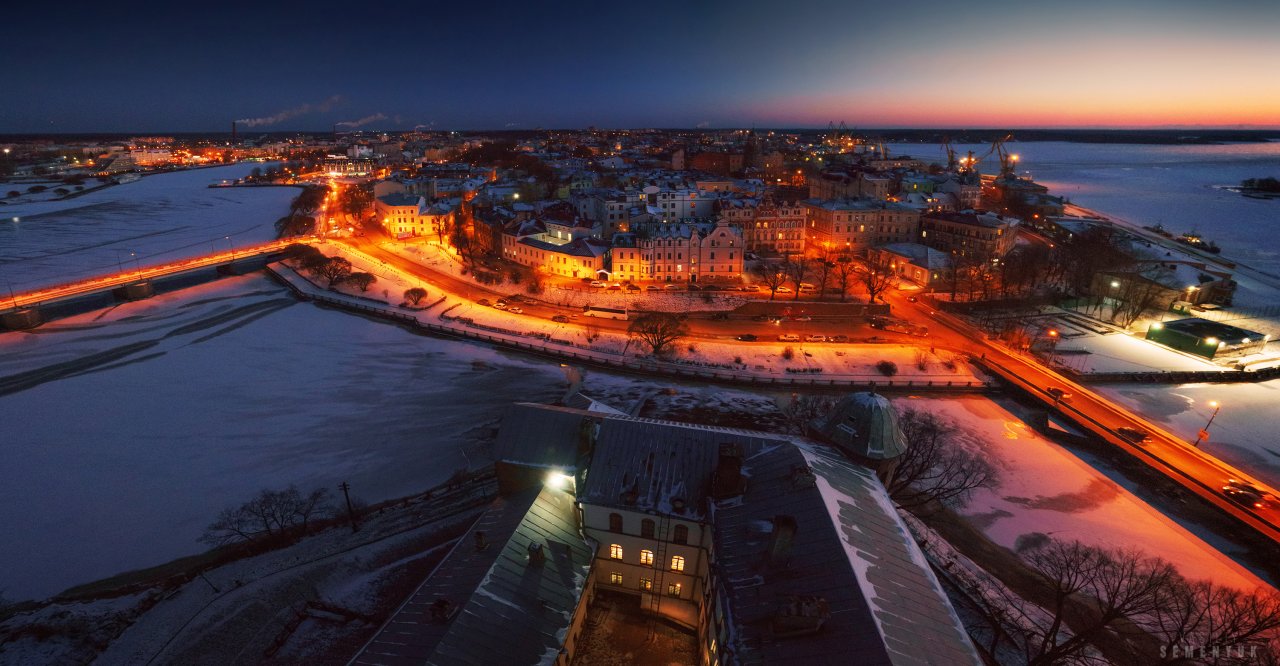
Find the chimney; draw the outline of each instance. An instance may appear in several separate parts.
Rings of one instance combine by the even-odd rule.
[[[773,529],[770,536],[767,554],[767,561],[770,566],[777,567],[785,567],[789,561],[797,529],[797,522],[793,516],[779,514],[773,518]]]
[[[712,476],[712,495],[714,499],[719,500],[737,496],[743,493],[745,484],[742,474],[742,456],[741,449],[734,443],[721,443],[719,447],[717,464]]]
[[[475,545],[476,551],[482,551],[487,549],[489,544],[488,543],[484,531],[478,531],[474,533]]]
[[[530,567],[540,567],[544,565],[546,556],[542,545],[537,543],[530,543],[528,547],[528,563]]]
[[[234,120],[231,124],[231,144],[237,144],[237,124]]]
[[[817,634],[831,615],[828,603],[824,597],[809,595],[791,595],[781,600],[776,608],[772,623],[772,634],[774,638],[783,638]]]

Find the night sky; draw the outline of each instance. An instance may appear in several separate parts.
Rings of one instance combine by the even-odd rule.
[[[336,123],[368,129],[531,129],[541,127],[824,127],[832,120],[858,127],[1050,127],[1279,126],[1280,1],[1253,1],[907,2],[700,2],[680,2],[310,2],[291,7],[239,2],[11,3],[0,26],[0,133],[225,131],[238,118],[247,130],[324,130]]]

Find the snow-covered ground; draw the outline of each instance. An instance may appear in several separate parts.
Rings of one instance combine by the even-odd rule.
[[[275,239],[274,222],[288,212],[288,206],[299,190],[292,187],[208,188],[211,183],[242,177],[262,163],[241,164],[160,174],[60,201],[40,201],[0,206],[0,276],[17,292],[132,267],[134,261],[144,264],[222,251],[231,247],[256,244]]]
[[[0,460],[4,461],[5,483],[0,486],[0,522],[7,536],[0,543],[0,587],[11,600],[44,596],[76,584],[202,550],[195,540],[220,509],[244,501],[260,489],[296,484],[305,489],[350,481],[354,493],[370,501],[409,494],[440,482],[464,464],[483,462],[475,443],[513,400],[554,401],[566,387],[559,366],[513,358],[480,346],[423,337],[394,326],[297,302],[286,290],[260,275],[234,278],[49,324],[30,332],[0,334],[0,386],[20,390],[0,397]]]
[[[1205,359],[1175,351],[1146,340],[1140,335],[1086,333],[1076,337],[1064,338],[1058,343],[1054,357],[1055,363],[1083,373],[1098,372],[1220,371],[1224,368]]]
[[[1194,440],[1198,430],[1204,427],[1215,409],[1207,403],[1217,401],[1222,407],[1209,430],[1210,438],[1200,446],[1216,457],[1274,487],[1280,487],[1280,408],[1280,379],[1257,383],[1219,384],[1192,384],[1173,386],[1114,384],[1094,387],[1110,398],[1151,420],[1173,434],[1185,436],[1188,442]]]
[[[999,470],[999,486],[977,491],[963,512],[997,543],[1012,548],[1021,536],[1039,533],[1066,540],[1076,540],[1103,547],[1132,547],[1169,560],[1191,579],[1211,579],[1218,583],[1250,590],[1266,583],[1197,536],[1164,515],[1080,458],[1036,433],[1014,413],[1015,404],[983,397],[929,398],[910,397],[893,400],[899,410],[910,408],[929,412],[956,426],[958,442],[987,458]]]

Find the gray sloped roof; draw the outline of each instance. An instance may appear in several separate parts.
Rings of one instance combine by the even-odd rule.
[[[586,581],[594,551],[577,532],[574,497],[566,492],[544,487],[468,601],[460,611],[426,663],[443,665],[472,664],[540,664],[559,653]],[[545,563],[538,567],[529,563],[529,547],[539,545],[545,554]]]
[[[746,456],[752,473],[743,501],[721,502],[715,509],[716,558],[734,626],[730,647],[738,664],[798,664],[853,663],[875,665],[922,664],[978,664],[978,657],[942,589],[875,475],[827,448],[804,442],[765,449]],[[775,637],[769,627],[779,604],[793,595],[823,597],[830,614],[818,634],[786,638]],[[770,565],[765,558],[774,516],[794,517],[797,527],[789,560],[785,566]],[[812,471],[813,483],[796,483],[794,475],[796,468]]]
[[[830,449],[801,443],[801,449],[817,480],[816,486],[839,534],[863,595],[867,599],[891,662],[895,664],[981,664],[980,660],[964,628],[927,561],[894,507],[884,487],[869,470],[849,462]]]
[[[503,416],[498,434],[494,444],[494,460],[541,466],[575,467],[585,443],[586,429],[594,426],[586,411],[527,403],[519,403],[509,407]]]
[[[907,446],[897,422],[896,412],[888,399],[875,393],[860,392],[849,394],[840,400],[827,415],[814,420],[812,428],[823,437],[847,451],[871,460],[888,460],[905,453]]]
[[[697,520],[702,520],[712,472],[716,465],[721,442],[740,444],[745,451],[758,449],[769,444],[778,445],[780,438],[765,433],[612,415],[607,415],[602,419],[586,481],[579,493],[582,502],[638,510],[650,510]],[[637,498],[634,504],[626,503],[621,496],[627,489],[635,489]],[[684,511],[673,511],[672,499],[682,499],[686,505]]]

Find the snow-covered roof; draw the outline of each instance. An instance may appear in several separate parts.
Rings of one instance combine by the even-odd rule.
[[[873,460],[888,460],[902,455],[907,449],[905,439],[898,425],[896,413],[890,401],[882,395],[866,392],[850,393],[838,402],[828,414],[815,420],[812,425],[813,430],[839,447],[862,458]]]

